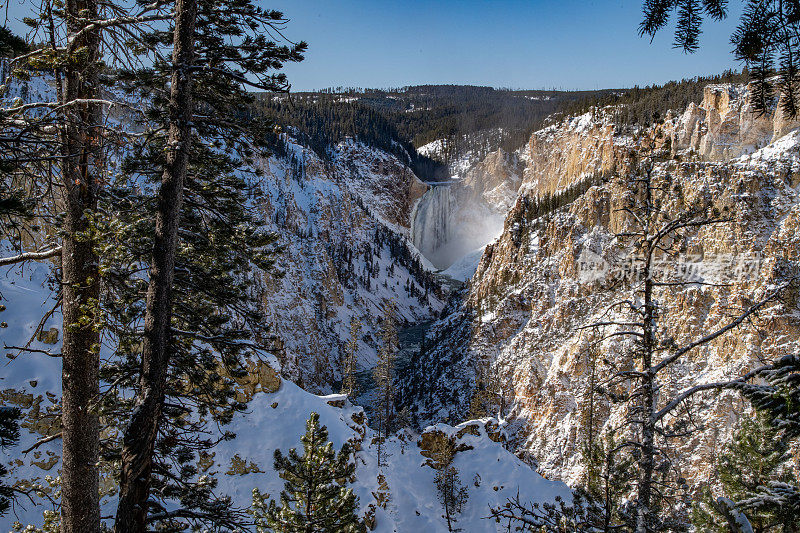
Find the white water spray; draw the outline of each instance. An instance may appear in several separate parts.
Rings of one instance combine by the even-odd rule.
[[[497,212],[484,202],[474,199],[469,191],[457,184],[434,186],[419,199],[411,215],[411,235],[412,241],[419,251],[437,268],[444,270],[469,253],[484,246],[500,235],[503,227],[503,215]]]

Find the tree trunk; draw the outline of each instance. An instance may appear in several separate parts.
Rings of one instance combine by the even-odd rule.
[[[178,0],[175,5],[174,22],[173,72],[171,82],[169,108],[169,128],[166,161],[159,192],[155,226],[155,234],[146,299],[146,305],[140,386],[136,406],[123,438],[120,496],[115,525],[116,533],[143,533],[146,527],[147,509],[154,448],[161,420],[170,355],[169,351],[172,289],[180,214],[191,139],[191,119],[193,110],[191,92],[197,0]]]
[[[641,406],[639,415],[641,419],[641,446],[639,460],[639,482],[636,507],[636,533],[646,533],[651,531],[653,514],[651,509],[653,476],[655,463],[655,414],[656,410],[655,385],[655,375],[653,371],[653,357],[655,346],[656,322],[653,294],[654,282],[653,278],[652,261],[655,245],[650,239],[653,218],[651,178],[652,169],[648,169],[645,182],[645,203],[646,223],[644,244],[643,293],[643,334],[641,359],[643,376],[641,386]]]
[[[99,352],[100,334],[97,325],[97,309],[99,294],[99,272],[88,214],[97,210],[100,108],[96,103],[66,107],[61,135],[63,195],[65,218],[62,256],[63,326],[62,369],[62,442],[61,533],[95,533],[100,531],[99,494],[99,420],[92,407],[99,393]],[[97,98],[100,31],[89,31],[82,35],[73,49],[82,48],[81,55],[65,68],[63,91],[59,91],[63,104],[79,99]],[[93,0],[67,0],[68,30],[72,36],[86,25],[76,17],[97,19],[97,3]]]

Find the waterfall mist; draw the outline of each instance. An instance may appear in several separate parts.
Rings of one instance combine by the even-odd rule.
[[[457,184],[434,186],[422,196],[414,208],[411,218],[411,237],[415,247],[437,268],[443,270],[467,254],[486,245],[500,235],[503,228],[504,216]]]

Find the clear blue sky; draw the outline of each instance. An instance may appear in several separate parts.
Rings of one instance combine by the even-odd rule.
[[[690,56],[672,48],[671,30],[657,37],[653,43],[636,35],[641,15],[641,0],[580,1],[576,0],[482,0],[264,0],[264,5],[280,10],[292,20],[287,31],[288,37],[310,43],[306,61],[285,69],[296,91],[338,86],[387,87],[432,83],[489,85],[497,87],[588,89],[642,85],[685,77],[722,72],[725,68],[738,67],[730,53],[729,37],[741,13],[741,2],[732,1],[728,20],[718,23],[709,20],[704,24],[700,51]]]
[[[386,88],[429,83],[489,85],[494,87],[588,89],[626,87],[720,72],[726,68],[738,68],[730,53],[729,37],[741,12],[741,1],[732,0],[728,19],[720,23],[705,21],[700,51],[690,56],[672,48],[671,28],[659,35],[652,44],[636,34],[641,15],[641,0],[578,1],[569,0],[258,0],[263,6],[281,10],[291,21],[286,32],[288,37],[310,43],[306,61],[288,66],[286,70],[295,91],[341,86]],[[30,10],[31,1],[10,0],[9,25],[17,32],[25,30],[18,20]]]

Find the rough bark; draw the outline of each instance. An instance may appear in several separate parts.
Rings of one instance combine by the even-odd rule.
[[[155,232],[147,294],[140,384],[135,408],[123,438],[120,496],[115,525],[116,533],[140,533],[146,531],[149,492],[154,448],[161,421],[170,354],[171,301],[180,214],[191,139],[192,95],[191,67],[194,59],[194,45],[197,4],[196,0],[178,0],[175,5],[174,20],[173,72],[171,82],[169,108],[169,127],[166,160],[162,175],[155,224]]]
[[[97,209],[98,170],[100,129],[100,108],[97,104],[87,103],[66,108],[61,136],[63,197],[65,215],[63,245],[61,258],[63,299],[62,396],[62,419],[63,433],[61,503],[61,533],[94,533],[100,531],[99,494],[99,418],[91,407],[99,392],[99,350],[100,334],[97,326],[96,311],[99,294],[99,274],[88,214]],[[65,102],[81,99],[95,99],[98,93],[97,76],[100,36],[99,31],[88,31],[72,46],[82,52],[64,68],[64,85],[60,94]],[[77,16],[94,19],[98,16],[96,0],[66,0],[68,31],[73,35],[85,25]]]

